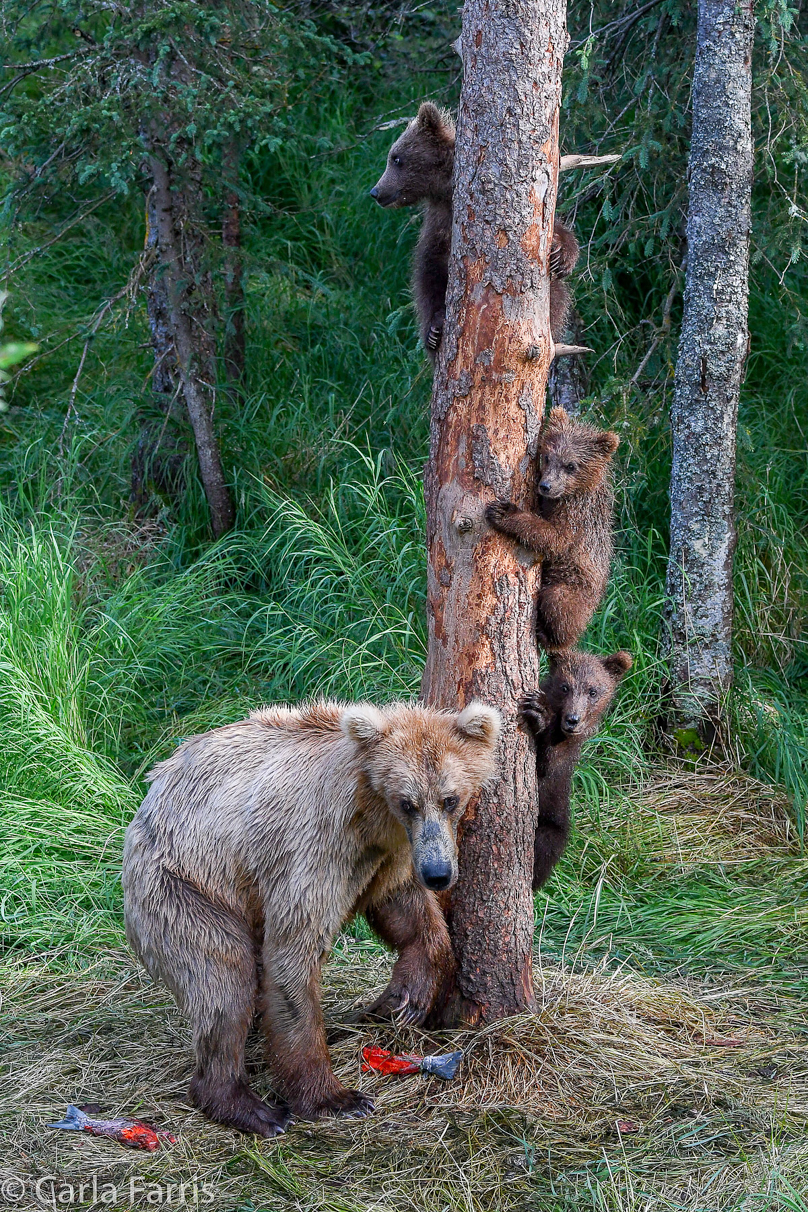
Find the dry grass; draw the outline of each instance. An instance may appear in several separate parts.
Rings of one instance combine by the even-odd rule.
[[[26,1180],[26,1206],[36,1206],[36,1183],[46,1197],[74,1186],[73,1204],[93,1202],[93,1190],[76,1199],[80,1183],[115,1184],[118,1208],[154,1207],[156,1184],[196,1183],[198,1205],[216,1210],[330,1212],[489,1212],[617,1212],[808,1211],[808,1142],[808,1067],[803,1006],[769,987],[654,980],[624,966],[587,967],[583,953],[536,969],[537,1012],[478,1031],[432,1034],[377,1025],[349,1025],[352,1011],[385,982],[391,961],[379,947],[344,936],[326,971],[325,1002],[334,1067],[346,1083],[374,1091],[378,1112],[370,1120],[298,1124],[276,1142],[259,1141],[206,1123],[185,1101],[192,1057],[187,1025],[166,993],[149,982],[125,951],[108,951],[83,971],[63,970],[58,961],[9,963],[3,977],[3,1080],[0,1089],[0,1174]],[[633,806],[631,826],[665,863],[793,860],[794,845],[782,796],[750,780],[703,769],[697,776],[678,772],[657,780]],[[179,1144],[152,1156],[48,1128],[70,1102],[92,1102],[113,1113],[137,1114],[177,1131]],[[396,1050],[437,1051],[460,1046],[465,1058],[453,1083],[417,1076],[398,1080],[360,1072],[360,1050],[370,1041]],[[257,1039],[251,1044],[256,1086],[269,1092]]]
[[[439,1037],[381,1026],[343,1027],[351,1007],[367,998],[384,979],[389,962],[375,946],[343,939],[328,970],[326,997],[335,1067],[343,1081],[375,1091],[378,1114],[368,1121],[297,1125],[277,1143],[251,1140],[208,1124],[188,1107],[184,1095],[191,1064],[188,1030],[166,994],[149,983],[125,954],[109,955],[84,972],[63,976],[46,967],[21,966],[7,974],[4,1018],[15,1025],[6,1055],[0,1118],[3,1129],[3,1170],[35,1182],[43,1175],[125,1184],[132,1175],[154,1182],[192,1180],[213,1184],[215,1208],[247,1207],[346,1210],[365,1208],[519,1208],[540,1180],[578,1182],[605,1157],[618,1166],[645,1157],[651,1186],[697,1191],[721,1165],[725,1187],[745,1191],[753,1159],[770,1151],[773,1138],[799,1143],[808,1111],[808,1059],[800,1036],[749,1002],[742,991],[701,989],[649,981],[627,972],[572,973],[553,968],[536,973],[539,1011],[474,1033],[451,1032]],[[179,1131],[179,1145],[155,1156],[130,1153],[109,1142],[68,1136],[47,1127],[70,1102],[99,1101],[112,1113],[137,1113]],[[359,1052],[367,1042],[426,1052],[461,1046],[466,1055],[458,1078],[449,1084],[419,1076],[398,1080],[360,1073]],[[808,1146],[789,1142],[791,1168],[808,1166]]]

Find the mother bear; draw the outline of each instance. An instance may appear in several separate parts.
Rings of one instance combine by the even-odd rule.
[[[189,739],[151,773],[151,788],[126,833],[123,868],[127,938],[150,975],[165,982],[192,1023],[196,1063],[190,1098],[206,1115],[220,1123],[269,1137],[283,1130],[290,1117],[363,1116],[374,1109],[370,1098],[339,1083],[330,1064],[320,1003],[320,968],[341,925],[358,911],[398,954],[390,985],[371,1009],[386,1014],[406,1004],[405,1021],[424,1020],[454,964],[446,926],[432,891],[448,888],[457,876],[456,827],[471,797],[493,776],[500,719],[496,710],[474,701],[458,714],[397,703],[385,708],[320,702],[298,709],[282,707],[259,711],[246,720]],[[282,1103],[266,1103],[250,1088],[245,1071],[245,1041],[255,1014],[260,1014],[269,1062]]]

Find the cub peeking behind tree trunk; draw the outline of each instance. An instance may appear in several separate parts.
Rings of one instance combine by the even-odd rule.
[[[588,653],[574,650],[551,655],[549,672],[542,681],[539,690],[526,694],[520,702],[521,718],[535,740],[539,809],[534,840],[534,866],[532,887],[535,892],[545,883],[566,847],[570,823],[570,796],[572,779],[584,742],[595,735],[622,678],[632,665],[632,656],[622,650],[604,658]]]
[[[414,256],[413,289],[422,341],[433,362],[440,345],[444,322],[452,223],[452,183],[455,148],[455,127],[450,115],[430,102],[422,102],[417,115],[390,149],[385,172],[369,193],[382,207],[399,208],[425,202],[424,217]],[[556,218],[550,256],[550,324],[554,341],[560,341],[572,299],[564,279],[573,271],[579,255],[579,246],[573,233]]]
[[[539,512],[523,511],[509,501],[494,501],[486,507],[486,519],[496,530],[516,538],[522,546],[537,553],[542,559],[541,584],[537,600],[537,640],[548,651],[570,648],[580,639],[605,592],[613,550],[612,534],[614,499],[610,481],[611,459],[620,442],[617,433],[602,431],[569,417],[563,409],[553,408],[539,445]]]
[[[389,986],[370,1009],[379,1016],[401,1010],[400,1022],[422,1022],[455,968],[448,932],[433,892],[451,887],[457,876],[456,828],[471,798],[495,774],[500,718],[496,710],[474,701],[458,714],[396,703],[384,708],[321,702],[299,709],[281,707],[259,711],[246,720],[189,739],[152,772],[150,790],[126,832],[123,866],[127,938],[149,973],[166,984],[192,1022],[196,1064],[190,1097],[205,1114],[220,1123],[268,1137],[282,1131],[290,1117],[363,1116],[374,1110],[371,1098],[338,1082],[330,1064],[320,1003],[320,970],[340,926],[359,911],[398,955]],[[268,1059],[285,1105],[269,1105],[251,1090],[243,1059],[247,1035],[255,1014],[260,1013]]]

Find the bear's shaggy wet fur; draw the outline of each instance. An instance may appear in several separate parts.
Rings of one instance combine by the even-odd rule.
[[[533,891],[537,890],[545,883],[566,847],[570,825],[570,792],[573,773],[580,758],[583,743],[596,734],[621,679],[634,663],[629,652],[619,651],[604,658],[586,652],[572,650],[551,656],[549,670],[538,690],[526,694],[520,703],[521,718],[535,740],[539,807],[534,845]]]
[[[493,776],[500,718],[496,710],[474,701],[458,714],[402,704],[384,707],[320,702],[301,708],[267,708],[240,722],[189,739],[151,773],[151,788],[126,833],[123,868],[127,938],[150,975],[166,984],[192,1023],[196,1061],[190,1097],[205,1114],[221,1123],[267,1137],[283,1130],[289,1117],[362,1116],[373,1110],[371,1098],[338,1082],[330,1064],[320,1003],[320,970],[340,926],[359,911],[398,955],[390,984],[371,1009],[378,1015],[401,1010],[400,1021],[418,1023],[426,1017],[454,966],[447,928],[432,890],[449,888],[457,873],[456,827],[471,797]],[[283,1104],[266,1104],[249,1088],[244,1057],[246,1036],[256,1013],[260,1016],[270,1066]]]
[[[539,444],[538,511],[529,513],[502,499],[487,505],[486,519],[496,530],[516,538],[522,546],[537,553],[542,559],[541,582],[537,600],[537,638],[540,645],[550,651],[573,647],[584,632],[606,589],[612,556],[614,498],[610,480],[611,460],[620,442],[617,433],[603,431],[570,417],[562,408],[552,409]]]
[[[415,252],[412,285],[422,341],[433,361],[440,344],[444,323],[452,222],[452,182],[455,146],[455,126],[450,114],[429,102],[423,102],[417,115],[390,149],[385,172],[370,192],[380,205],[395,208],[424,203],[424,217]],[[550,257],[550,326],[555,341],[560,339],[568,316],[571,299],[564,279],[572,272],[578,259],[579,246],[573,233],[556,218]]]

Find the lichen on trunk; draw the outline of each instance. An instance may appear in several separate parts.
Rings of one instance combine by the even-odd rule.
[[[685,745],[712,736],[732,680],[732,568],[735,543],[734,493],[737,407],[748,347],[747,316],[752,166],[751,101],[751,64],[754,18],[750,0],[699,0],[687,219],[687,266],[683,317],[672,406],[673,460],[671,480],[671,521],[666,614],[671,690],[671,731]]]

